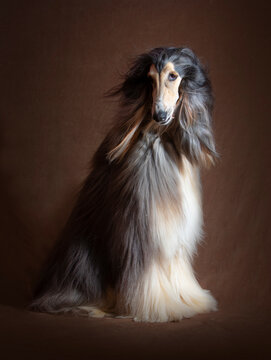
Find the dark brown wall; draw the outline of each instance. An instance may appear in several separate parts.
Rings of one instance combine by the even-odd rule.
[[[155,46],[168,45],[186,45],[192,48],[209,67],[216,100],[214,116],[217,146],[222,158],[216,168],[202,174],[203,180],[206,240],[196,259],[196,268],[201,284],[210,289],[217,298],[221,309],[269,307],[270,298],[270,120],[269,108],[270,96],[270,60],[269,55],[270,39],[268,2],[256,1],[254,5],[239,1],[175,1],[171,0],[129,1],[58,1],[1,1],[0,62],[1,81],[0,86],[1,149],[0,166],[0,214],[1,218],[0,285],[2,303],[22,305],[29,300],[33,284],[43,263],[70,211],[79,185],[86,175],[90,158],[108,129],[116,106],[103,98],[103,93],[118,81],[120,73],[125,72],[128,59]]]

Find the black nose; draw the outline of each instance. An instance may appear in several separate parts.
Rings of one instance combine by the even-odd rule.
[[[155,112],[153,115],[153,119],[157,122],[160,123],[165,121],[167,117],[167,115],[166,111],[157,111],[159,112]]]

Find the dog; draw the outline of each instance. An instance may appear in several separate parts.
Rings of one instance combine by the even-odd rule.
[[[214,164],[217,157],[211,123],[213,100],[211,85],[207,72],[191,49],[184,47],[160,47],[137,57],[124,77],[122,83],[109,91],[108,96],[118,97],[120,105],[114,125],[94,155],[90,172],[81,189],[78,198],[60,238],[37,287],[31,309],[42,312],[55,313],[71,312],[94,317],[112,316],[119,317],[130,317],[137,321],[154,322],[178,321],[196,314],[216,310],[216,301],[209,291],[202,289],[195,277],[192,266],[192,259],[202,235],[203,223],[199,169]]]

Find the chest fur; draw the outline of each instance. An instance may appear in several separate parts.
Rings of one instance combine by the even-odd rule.
[[[154,185],[156,191],[152,191],[151,218],[151,226],[152,240],[159,251],[161,256],[167,258],[173,257],[180,249],[185,248],[186,251],[191,254],[195,251],[195,246],[201,235],[202,221],[201,196],[200,181],[198,168],[193,167],[189,161],[183,157],[180,168],[174,161],[170,163],[170,159],[164,154],[167,169],[163,168],[159,162],[156,163],[158,178],[154,181],[159,183]]]

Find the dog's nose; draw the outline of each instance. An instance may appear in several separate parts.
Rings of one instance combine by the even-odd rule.
[[[156,112],[153,114],[153,118],[156,122],[161,123],[165,121],[167,117],[167,112],[165,111],[159,110],[161,111]]]

